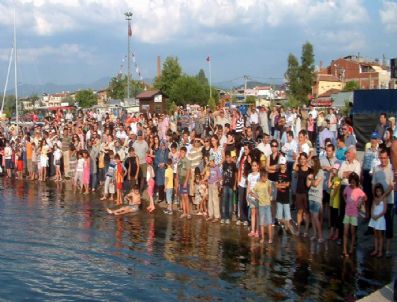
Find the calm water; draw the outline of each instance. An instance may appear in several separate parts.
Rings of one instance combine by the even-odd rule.
[[[391,281],[393,260],[375,260],[368,256],[371,237],[360,240],[356,260],[345,260],[337,257],[339,247],[331,243],[320,245],[312,244],[307,240],[277,235],[271,248],[261,246],[247,237],[247,232],[243,227],[209,224],[196,217],[191,221],[183,221],[174,216],[166,216],[159,212],[152,216],[145,213],[131,214],[121,217],[109,216],[105,210],[107,204],[98,200],[96,195],[84,196],[72,193],[66,184],[42,184],[0,179],[0,300],[59,301],[74,300],[141,301],[345,301],[364,296]]]

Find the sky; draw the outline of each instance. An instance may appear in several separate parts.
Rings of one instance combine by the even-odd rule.
[[[0,0],[0,86],[5,82],[10,51],[13,39],[13,14],[15,5],[17,20],[18,66],[19,82],[25,84],[44,84],[49,82],[59,84],[91,83],[101,78],[115,76],[120,70],[127,72],[123,59],[127,54],[128,29],[124,12],[133,11],[131,47],[136,59],[136,63],[143,78],[153,78],[156,74],[156,59],[158,55],[163,60],[168,56],[177,56],[185,73],[196,75],[201,67],[208,74],[209,68],[206,58],[211,56],[212,83],[222,85],[238,82],[245,74],[258,81],[279,83],[283,81],[288,54],[292,53],[300,58],[302,45],[308,40],[314,47],[316,65],[328,65],[332,59],[359,54],[364,57],[381,59],[384,54],[387,59],[397,57],[397,1],[383,0],[151,0]],[[134,70],[133,77],[138,78]]]

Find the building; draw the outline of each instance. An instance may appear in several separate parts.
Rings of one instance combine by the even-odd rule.
[[[166,100],[162,93],[158,90],[151,90],[149,91],[145,91],[136,96],[136,100],[137,98],[139,100],[140,112],[162,113],[166,113]]]
[[[102,106],[103,105],[107,102],[108,98],[107,94],[107,90],[105,89],[101,90],[100,90],[96,92],[97,97],[98,101],[98,105]]]
[[[361,89],[388,89],[391,79],[390,68],[382,64],[378,61],[372,61],[356,56],[349,56],[333,60],[328,68],[328,74],[335,76],[345,83],[351,81],[356,81]]]
[[[322,96],[329,91],[334,90],[340,91],[343,87],[343,84],[341,80],[337,77],[331,74],[317,74],[316,76],[314,85],[312,87],[312,96],[315,98]]]
[[[42,98],[41,99],[42,104],[46,107],[60,107],[63,102],[64,104],[66,99],[71,96],[70,95],[69,92],[64,92],[60,93],[48,94],[43,94]]]
[[[246,89],[244,91],[244,95],[245,97],[249,96],[253,96],[257,98],[261,98],[270,99],[274,98],[274,92],[271,86],[255,86],[257,87]]]

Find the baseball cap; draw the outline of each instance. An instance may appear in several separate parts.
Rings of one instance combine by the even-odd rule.
[[[375,140],[379,139],[379,135],[375,130],[373,133],[372,131],[371,138],[372,139],[377,139]]]

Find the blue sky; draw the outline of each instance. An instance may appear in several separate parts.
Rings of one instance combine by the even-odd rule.
[[[376,0],[330,0],[326,1],[304,0],[138,0],[134,1],[118,0],[16,0],[20,83],[43,84],[50,82],[61,84],[88,83],[104,77],[112,76],[118,73],[124,57],[127,53],[127,23],[124,19],[123,13],[130,10],[134,13],[132,45],[143,78],[153,78],[156,73],[156,57],[178,56],[184,72],[195,75],[201,67],[208,73],[205,57],[212,56],[212,83],[230,83],[246,74],[257,80],[275,82],[282,81],[288,54],[292,52],[299,57],[302,44],[308,40],[314,45],[316,64],[328,65],[332,59],[356,53],[368,58],[397,57],[397,1]],[[0,0],[0,86],[5,80],[9,53],[12,44],[13,0]]]

